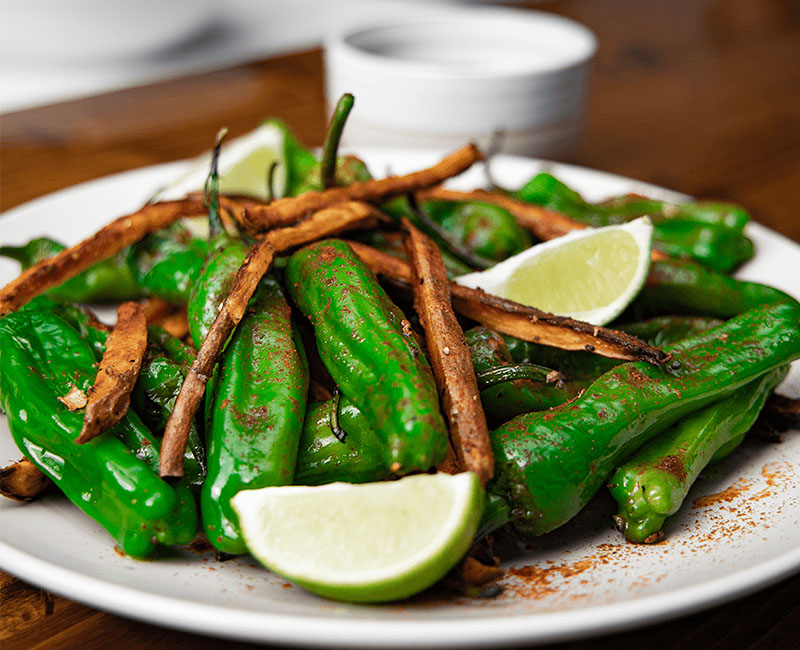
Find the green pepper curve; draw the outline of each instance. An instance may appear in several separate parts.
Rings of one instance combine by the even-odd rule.
[[[76,276],[49,290],[47,294],[77,302],[98,302],[131,300],[141,297],[143,293],[125,262],[126,252],[124,250],[110,258],[100,261]],[[57,254],[66,248],[63,244],[48,238],[37,238],[20,247],[8,246],[0,246],[0,255],[19,261],[23,270]]]
[[[598,490],[619,462],[651,438],[690,413],[726,396],[749,381],[800,356],[800,303],[793,301],[753,309],[716,328],[709,330],[669,348],[680,365],[679,369],[656,367],[642,362],[622,364],[601,376],[577,399],[548,411],[520,415],[495,430],[492,435],[497,471],[491,491],[507,498],[513,507],[516,527],[525,533],[540,534],[558,527],[577,513]]]
[[[80,446],[72,442],[82,427],[83,413],[70,411],[55,398],[72,384],[87,387],[94,369],[94,354],[86,342],[59,317],[42,312],[20,311],[6,316],[0,322],[0,346],[4,371],[0,377],[0,404],[8,417],[9,428],[19,449],[64,492],[75,505],[103,526],[116,540],[124,552],[135,557],[147,556],[160,544],[183,544],[192,540],[196,532],[197,516],[194,500],[186,485],[171,486],[159,478],[152,467],[158,463],[158,443],[131,412],[111,432]],[[127,444],[136,445],[142,459]],[[34,428],[29,421],[34,416],[37,422]]]
[[[362,411],[384,447],[383,454],[386,467],[398,473],[427,469],[443,460],[448,445],[447,432],[439,407],[438,391],[430,367],[415,340],[402,312],[390,301],[372,273],[344,242],[337,240],[324,240],[301,249],[290,258],[284,277],[287,290],[298,307],[312,323],[322,361],[345,396]]]
[[[133,411],[129,412],[131,416],[138,415],[152,431],[162,431],[171,412],[188,368],[164,356],[160,350],[162,346],[153,342],[153,332],[160,342],[176,349],[180,346],[186,347],[177,339],[162,329],[150,327],[148,331],[148,348],[138,378],[131,395]],[[21,311],[35,311],[48,312],[61,318],[80,335],[90,347],[96,361],[100,361],[105,350],[108,333],[95,322],[93,314],[73,304],[65,304],[45,295],[40,295],[24,306]],[[187,484],[196,487],[202,484],[205,474],[205,448],[196,424],[193,422],[184,459],[185,477]],[[148,431],[136,442],[127,437],[126,442],[129,447],[142,449],[137,455],[150,457],[155,463],[152,468],[157,471],[157,447],[151,447],[152,434]],[[128,420],[124,419],[113,431],[124,433]],[[69,390],[69,385],[63,384],[55,388],[63,395]],[[94,376],[84,378],[85,388],[89,387],[93,382]],[[84,357],[83,362],[86,367],[91,361]]]
[[[154,232],[129,248],[127,259],[128,266],[134,279],[141,288],[149,294],[177,304],[186,304],[189,300],[192,288],[199,277],[209,246],[206,240],[194,237],[183,224],[177,222],[167,228]]]
[[[521,227],[513,216],[506,210],[492,204],[478,201],[467,201],[463,202],[434,200],[426,200],[421,203],[420,207],[433,221],[437,223],[451,236],[474,253],[486,259],[499,262],[523,251],[534,244],[530,233]]]
[[[481,400],[488,420],[495,426],[518,414],[531,411],[547,409],[562,403],[568,399],[568,393],[554,384],[546,384],[542,382],[534,382],[528,379],[519,379],[481,390]],[[479,326],[465,331],[465,338],[470,349],[473,366],[476,373],[501,366],[508,366],[514,363],[503,336],[484,327]],[[528,359],[520,359],[518,363],[531,361]]]
[[[347,434],[343,443],[331,431],[331,401],[310,403],[306,414],[298,457],[295,483],[301,485],[321,485],[339,481],[351,483],[360,483],[380,481],[392,475],[384,465],[381,444],[361,413],[347,398],[341,397],[338,414],[340,426]]]
[[[246,549],[230,499],[241,490],[292,484],[305,413],[309,378],[308,365],[300,337],[292,325],[290,308],[277,281],[271,276],[264,276],[243,318],[229,341],[218,367],[209,402],[206,430],[207,434],[209,469],[201,494],[202,519],[208,539],[220,551],[231,554],[245,553]]]
[[[614,517],[618,528],[630,541],[639,542],[656,541],[667,517],[678,511],[696,478],[707,464],[728,454],[740,443],[757,418],[770,394],[788,373],[788,366],[783,366],[766,374],[738,389],[729,396],[690,415],[671,429],[660,434],[639,449],[617,469],[609,481],[610,492],[619,505],[619,513]]]
[[[729,272],[751,257],[754,251],[752,241],[741,232],[749,217],[745,211],[734,205],[693,203],[676,204],[645,199],[637,203],[618,199],[599,204],[588,203],[576,192],[549,174],[538,174],[520,189],[512,194],[515,198],[559,212],[588,225],[596,227],[625,222],[642,215],[635,208],[647,207],[654,226],[653,239],[655,248],[671,255],[691,258],[720,272]]]
[[[645,285],[624,316],[638,319],[645,316],[666,313],[697,314],[722,318],[729,318],[759,305],[792,299],[787,294],[771,286],[739,280],[696,264],[681,260],[660,260],[651,262],[650,272]]]

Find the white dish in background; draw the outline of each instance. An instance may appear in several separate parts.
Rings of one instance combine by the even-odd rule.
[[[22,61],[26,60],[39,61],[58,67],[70,62],[85,61],[100,63],[131,57],[150,57],[163,49],[181,43],[208,26],[217,14],[219,6],[211,0],[68,0],[5,0],[2,5],[5,28],[0,44],[0,54]]]
[[[25,506],[4,499],[0,505],[0,567],[20,578],[87,604],[133,618],[201,634],[310,647],[489,647],[570,639],[652,623],[715,605],[775,582],[800,570],[800,550],[795,539],[800,522],[800,435],[787,435],[782,445],[749,443],[704,475],[692,491],[686,506],[669,524],[667,542],[653,546],[629,545],[611,527],[612,504],[602,494],[568,525],[533,542],[532,550],[517,549],[506,564],[513,573],[504,580],[505,592],[494,600],[471,600],[437,592],[400,603],[376,606],[350,605],[317,598],[258,567],[249,555],[220,563],[206,550],[182,548],[151,561],[139,562],[117,555],[107,533],[58,495]],[[107,177],[38,199],[1,215],[3,242],[18,243],[46,233],[72,245],[112,218],[139,207],[154,191],[185,171],[186,163],[173,163]],[[493,172],[505,185],[516,186],[541,169],[550,171],[593,199],[631,191],[674,200],[681,195],[617,176],[566,165],[502,155],[494,161]],[[800,246],[755,223],[747,228],[756,245],[757,256],[738,273],[743,278],[768,282],[800,297]],[[360,152],[377,175],[389,165],[395,173],[417,169],[439,159],[438,152],[368,150]],[[4,419],[0,417],[0,463],[18,459]],[[450,185],[465,189],[483,184],[481,170],[475,167]],[[796,363],[780,391],[800,396],[800,365]],[[4,284],[17,275],[17,264],[1,260],[0,283]],[[725,492],[705,506],[692,508],[693,498]]]
[[[589,65],[596,49],[596,38],[587,28],[567,18],[544,12],[502,8],[453,7],[450,15],[372,25],[333,36],[326,41],[325,56],[326,94],[330,106],[346,91],[355,95],[358,108],[349,120],[343,141],[352,146],[396,146],[453,148],[471,139],[486,148],[494,131],[504,131],[507,137],[501,142],[503,152],[556,157],[568,156],[578,141],[586,100]]]

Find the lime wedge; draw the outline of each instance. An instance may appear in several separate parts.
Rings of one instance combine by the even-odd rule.
[[[335,483],[319,487],[289,486],[242,491],[232,499],[248,549],[264,566],[312,592],[334,599],[358,602],[381,602],[405,598],[430,586],[446,574],[470,548],[482,514],[484,493],[474,473],[451,475],[439,473],[409,476],[393,482],[359,484]]]
[[[617,317],[637,295],[644,283],[649,269],[652,234],[652,225],[648,217],[642,217],[626,224],[575,231],[565,236],[537,245],[486,270],[458,277],[455,281],[465,286],[482,289],[489,293],[549,312],[603,325]]]
[[[285,132],[274,122],[266,122],[256,129],[242,136],[224,142],[220,154],[219,162],[220,182],[220,190],[225,193],[245,195],[261,199],[267,199],[267,173],[273,161],[283,162]],[[178,199],[191,192],[202,190],[209,172],[211,153],[209,152],[190,161],[189,168],[184,174],[158,193],[155,198],[159,200]],[[275,172],[274,184],[277,196],[282,195],[285,182],[285,165],[279,164]]]

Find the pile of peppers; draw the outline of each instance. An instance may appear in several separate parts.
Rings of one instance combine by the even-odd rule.
[[[0,403],[20,451],[84,512],[101,524],[129,556],[145,557],[161,545],[189,543],[200,529],[223,555],[247,552],[230,500],[239,490],[291,484],[320,485],[336,481],[369,482],[430,469],[445,459],[447,432],[431,367],[413,331],[414,315],[402,309],[343,240],[322,240],[280,259],[260,284],[208,384],[205,401],[192,426],[181,481],[168,482],[158,477],[160,438],[198,346],[212,324],[251,243],[246,236],[225,228],[213,188],[209,195],[209,237],[198,238],[181,222],[154,233],[0,319]],[[800,303],[775,288],[735,279],[728,274],[754,254],[744,230],[749,215],[737,206],[719,203],[671,203],[628,195],[593,204],[549,174],[538,174],[517,191],[498,190],[593,226],[621,223],[647,213],[655,224],[654,247],[671,257],[653,263],[645,288],[615,326],[673,354],[668,366],[616,361],[585,352],[564,352],[473,325],[465,331],[491,432],[496,462],[480,536],[505,526],[525,535],[541,535],[568,522],[606,484],[620,508],[613,520],[631,542],[655,542],[705,466],[729,453],[739,444],[800,352]],[[72,388],[89,389],[108,337],[108,330],[77,304],[134,299],[152,295],[187,308],[191,337],[183,342],[157,327],[150,327],[147,351],[127,415],[107,433],[85,445],[73,444],[83,418],[60,401]],[[439,243],[449,275],[488,267],[537,243],[504,208],[478,201],[422,201],[403,196],[379,207],[395,219],[406,218]],[[335,155],[347,107],[334,121],[321,161],[300,144],[283,123],[272,121],[284,134],[285,196],[371,178],[359,159]],[[42,237],[20,247],[0,247],[0,253],[28,267],[64,248],[57,242]],[[359,234],[360,240],[395,256],[406,255],[396,232],[386,229]],[[309,400],[311,383],[332,395],[331,399]],[[565,381],[545,383],[552,368],[561,373]]]

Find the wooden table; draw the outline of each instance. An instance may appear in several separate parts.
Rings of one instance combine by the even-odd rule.
[[[796,204],[800,186],[800,7],[793,0],[663,0],[641,3],[636,0],[576,0],[535,5],[578,19],[596,32],[601,42],[594,73],[586,136],[573,162],[641,179],[702,197],[728,199],[745,204],[760,222],[800,242],[800,221]],[[321,57],[317,50],[86,99],[2,116],[0,156],[0,206],[4,210],[45,193],[107,174],[193,155],[207,149],[220,125],[227,125],[233,136],[253,128],[265,114],[282,116],[305,143],[320,145],[324,129]],[[2,574],[2,642],[4,649],[36,647],[102,647],[133,648],[144,644],[196,650],[217,645],[216,641],[146,625],[88,608]],[[666,624],[561,647],[608,649],[623,646],[657,648],[791,648],[800,641],[800,577],[794,577],[742,600]]]

